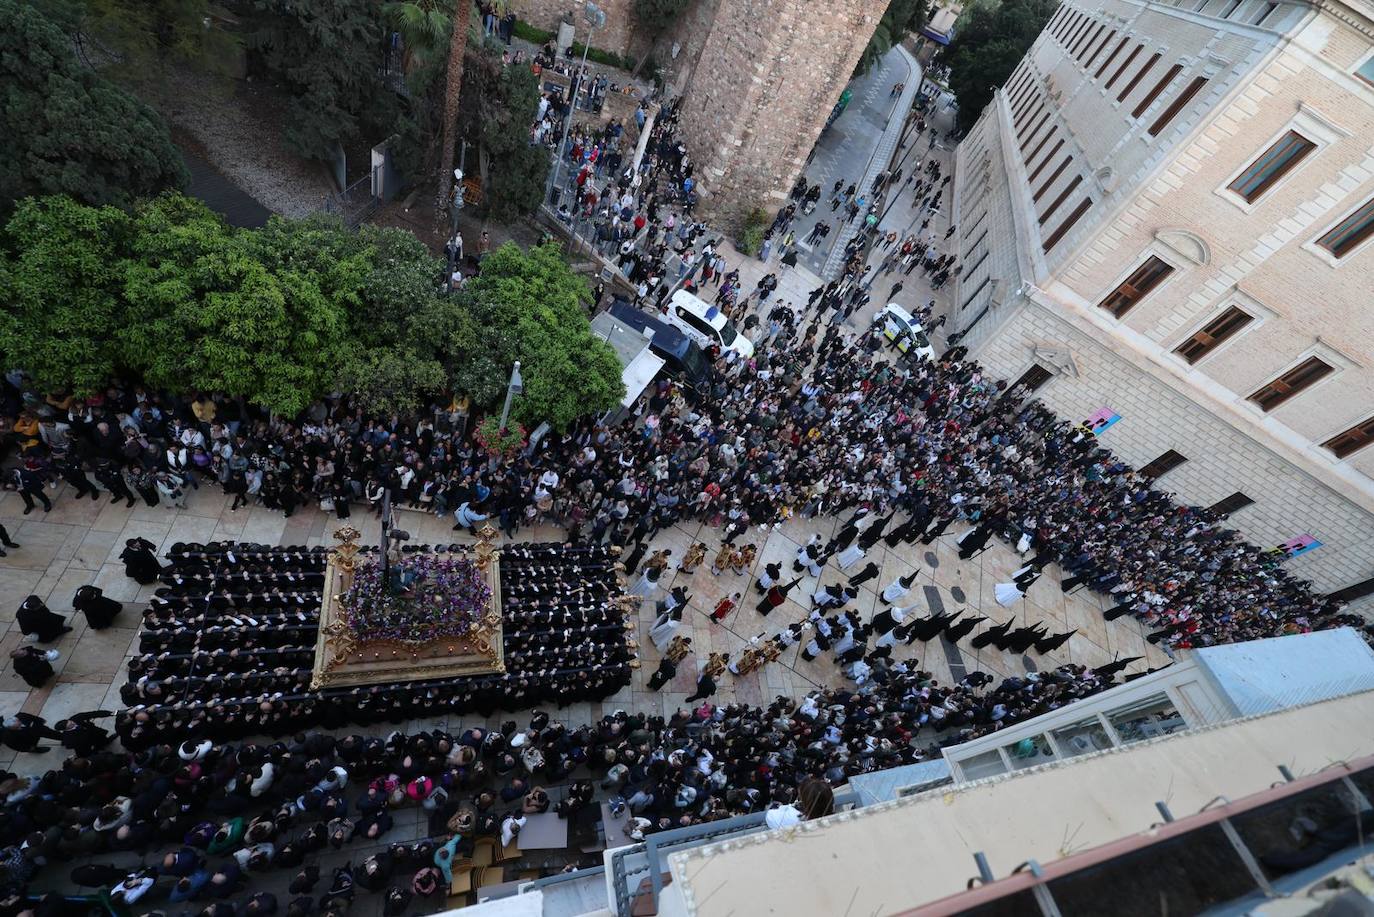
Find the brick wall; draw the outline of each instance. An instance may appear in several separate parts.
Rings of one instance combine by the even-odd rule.
[[[801,0],[721,0],[691,79],[681,115],[682,134],[698,165],[704,211],[729,221],[751,207],[777,208],[800,173],[811,148],[885,8],[884,0],[827,0],[823,3],[806,3]]]
[[[596,30],[592,38],[593,47],[636,57],[647,44],[638,34],[638,23],[633,14],[633,0],[597,0],[597,4],[606,15],[605,27]],[[585,42],[588,31],[582,12],[584,3],[579,0],[513,0],[513,10],[517,17],[536,27],[556,34],[561,20],[567,13],[575,28],[575,41]]]

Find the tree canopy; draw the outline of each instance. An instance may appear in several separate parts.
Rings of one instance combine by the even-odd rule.
[[[922,27],[928,19],[930,0],[890,0],[887,7],[856,66],[855,75],[865,74],[897,44],[901,42],[909,33]]]
[[[608,410],[624,395],[619,359],[608,344],[592,335],[583,306],[591,297],[586,281],[572,272],[557,245],[546,243],[524,252],[513,243],[506,243],[483,260],[481,273],[467,282],[463,292],[480,333],[480,340],[469,343],[467,358],[457,370],[459,386],[480,402],[494,402],[504,390],[511,364],[521,361],[525,392],[513,409],[514,416],[528,427],[547,420],[555,429],[564,429],[579,417]]]
[[[506,221],[533,213],[541,203],[551,159],[546,150],[531,143],[529,127],[537,113],[540,96],[538,79],[528,67],[506,66],[500,72],[496,89],[488,105],[484,94],[482,138],[490,160],[490,186],[487,193],[491,213],[497,220]]]
[[[18,0],[0,0],[0,159],[6,166],[0,173],[0,214],[8,213],[17,199],[31,195],[65,194],[87,203],[124,205],[137,198],[186,185],[188,173],[161,117],[124,90],[77,63],[69,36],[33,6]]]
[[[992,98],[994,89],[1004,84],[1058,6],[1057,0],[1002,0],[998,2],[977,3],[966,9],[959,22],[955,37],[943,57],[950,69],[949,85],[959,104],[959,125],[965,131],[974,124]]]
[[[0,355],[27,370],[40,388],[83,395],[98,391],[119,376],[174,391],[213,390],[235,395],[282,414],[295,415],[325,393],[344,390],[371,412],[412,412],[428,397],[448,392],[467,395],[480,410],[499,406],[512,362],[521,359],[527,384],[515,415],[530,427],[546,420],[561,429],[580,416],[612,407],[623,394],[620,365],[612,349],[592,336],[582,304],[590,298],[587,283],[571,271],[556,245],[540,246],[527,253],[510,243],[485,258],[482,273],[457,295],[440,293],[444,264],[408,231],[368,226],[354,233],[331,217],[271,221],[261,229],[233,229],[197,201],[169,193],[125,210],[82,205],[68,197],[29,198],[21,202],[0,237]]]

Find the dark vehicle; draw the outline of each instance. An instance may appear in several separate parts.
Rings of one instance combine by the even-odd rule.
[[[710,362],[700,347],[676,328],[654,316],[636,308],[629,302],[617,297],[607,312],[617,320],[641,333],[651,329],[650,350],[665,361],[664,373],[700,394],[705,394],[709,389],[712,373]]]

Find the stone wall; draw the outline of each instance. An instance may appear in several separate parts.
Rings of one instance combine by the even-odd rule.
[[[783,202],[885,8],[884,0],[832,0],[810,4],[795,0],[721,0],[689,81],[680,117],[682,136],[697,164],[703,212],[726,221],[736,220],[751,207],[775,209]]]
[[[596,30],[592,37],[592,47],[635,57],[644,49],[647,43],[638,33],[638,23],[633,12],[633,0],[597,0],[597,4],[606,15],[605,27]],[[513,11],[518,18],[536,27],[556,34],[561,20],[567,13],[575,27],[574,41],[585,42],[589,30],[583,16],[584,1],[580,0],[514,0]]]

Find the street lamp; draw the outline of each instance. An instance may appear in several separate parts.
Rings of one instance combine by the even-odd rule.
[[[520,373],[520,361],[515,361],[509,381],[499,429],[504,432],[507,428],[508,417],[514,396],[518,395],[523,393],[523,380]]]
[[[576,110],[577,97],[585,80],[582,72],[585,68],[593,34],[596,29],[604,26],[606,19],[604,11],[594,2],[587,2],[583,10],[584,18],[588,25],[589,29],[584,48],[582,64],[577,76],[570,83],[569,102],[571,106],[567,122],[563,127],[553,179],[553,187],[556,197],[551,195],[551,202],[556,206],[561,202],[563,189],[558,185],[568,136]]]

